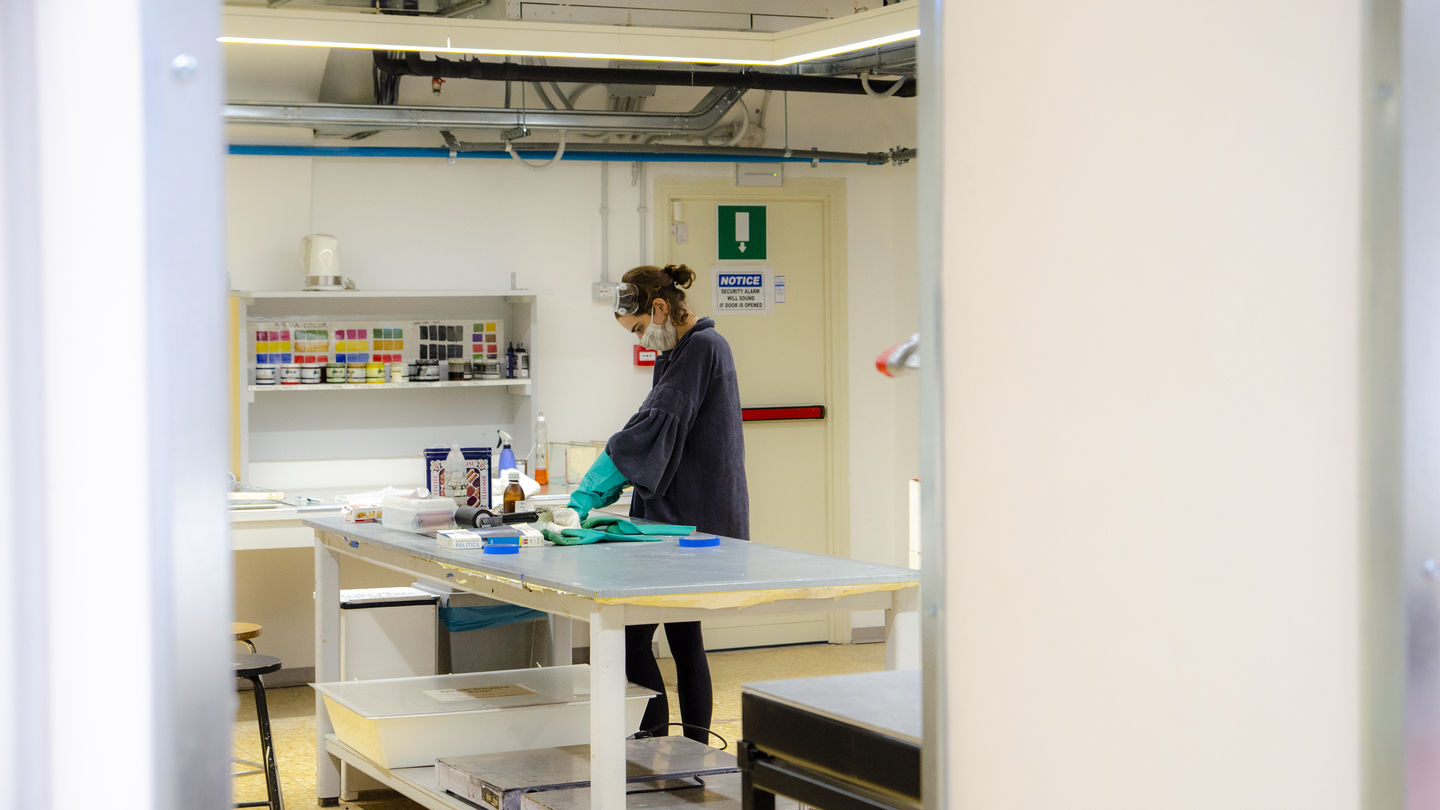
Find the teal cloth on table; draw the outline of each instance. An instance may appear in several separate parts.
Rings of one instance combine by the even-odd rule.
[[[575,510],[583,521],[592,509],[609,505],[617,501],[624,487],[628,482],[615,466],[607,451],[602,452],[588,470],[575,491],[571,493],[567,506]]]
[[[580,529],[565,529],[558,534],[552,531],[542,532],[547,539],[559,545],[578,545],[605,542],[659,541],[664,536],[687,535],[695,530],[694,526],[662,524],[639,524],[613,516],[595,516],[584,521]]]
[[[598,515],[582,521],[582,529],[599,529],[608,533],[626,535],[687,535],[695,531],[696,526],[652,523],[635,523],[616,516]]]

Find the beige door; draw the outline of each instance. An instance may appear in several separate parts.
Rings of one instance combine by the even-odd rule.
[[[656,255],[661,263],[684,263],[696,271],[697,279],[686,295],[696,311],[714,318],[719,332],[729,341],[735,356],[742,404],[745,408],[819,405],[825,407],[825,419],[809,421],[746,422],[745,435],[752,541],[823,554],[848,555],[848,536],[835,519],[834,493],[846,491],[844,437],[844,407],[834,394],[844,390],[843,340],[839,336],[835,314],[844,312],[842,252],[835,247],[843,234],[843,181],[831,180],[768,188],[737,188],[730,184],[657,183]],[[707,646],[714,649],[848,639],[848,618],[819,613],[780,617],[735,617],[705,623]],[[717,260],[717,209],[721,205],[765,205],[767,253],[764,259]],[[716,272],[752,271],[765,267],[771,301],[768,314],[727,314],[715,310]],[[784,302],[775,301],[775,275],[784,276]],[[682,227],[670,228],[678,213]]]

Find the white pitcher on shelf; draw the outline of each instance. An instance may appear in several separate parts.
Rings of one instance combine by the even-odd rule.
[[[300,249],[301,264],[304,274],[304,291],[326,291],[354,289],[354,283],[340,275],[339,268],[338,240],[335,236],[326,234],[312,234],[302,237]]]

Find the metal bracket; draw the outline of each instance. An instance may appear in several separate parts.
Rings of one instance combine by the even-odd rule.
[[[531,130],[527,127],[522,125],[504,131],[500,133],[500,139],[504,142],[508,142],[521,139],[531,135]]]

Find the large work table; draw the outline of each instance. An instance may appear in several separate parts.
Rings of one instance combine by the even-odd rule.
[[[623,707],[625,685],[624,634],[625,625],[706,619],[724,611],[754,615],[825,610],[887,610],[887,664],[892,668],[919,669],[918,571],[790,550],[761,543],[722,538],[718,547],[682,548],[675,539],[573,546],[528,547],[513,555],[487,555],[478,550],[447,550],[431,537],[389,529],[375,524],[349,524],[335,516],[304,520],[315,532],[316,680],[323,683],[339,678],[339,555],[347,555],[450,587],[589,623],[590,671],[591,794],[593,807],[614,810],[625,806],[624,746],[613,744],[627,736]],[[317,796],[323,804],[334,804],[340,792],[337,750],[324,709],[317,696]],[[554,660],[568,663],[571,644],[567,621],[557,623]]]

